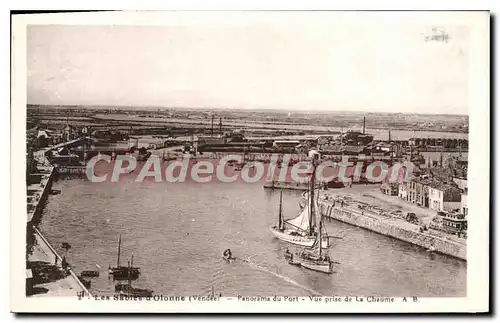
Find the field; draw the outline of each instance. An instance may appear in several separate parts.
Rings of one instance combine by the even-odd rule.
[[[126,130],[142,128],[182,129],[199,134],[218,134],[222,127],[223,132],[241,130],[248,136],[264,136],[337,134],[348,129],[362,131],[364,116],[366,119],[366,132],[374,135],[376,140],[387,140],[389,128],[392,140],[406,140],[413,136],[424,138],[428,137],[447,138],[468,138],[468,116],[450,115],[435,115],[372,113],[352,112],[306,112],[263,110],[214,110],[174,108],[127,109],[122,108],[89,107],[35,106],[28,106],[28,129],[37,125],[45,127],[59,127],[68,123],[75,126],[90,126],[95,129],[106,128],[122,129]]]

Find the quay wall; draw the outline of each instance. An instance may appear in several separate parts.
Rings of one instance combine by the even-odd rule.
[[[39,242],[44,244],[50,251],[53,255],[54,256],[58,258],[60,264],[61,263],[62,263],[63,258],[61,257],[48,241],[39,230],[35,227],[34,229],[35,233],[40,239],[37,239]],[[75,281],[79,288],[84,292],[84,296],[92,296],[88,290],[82,283],[72,269],[69,268],[68,270],[70,274]]]
[[[52,255],[58,258],[60,264],[64,258],[61,257],[49,242],[37,228],[36,223],[39,222],[43,208],[47,200],[56,172],[55,167],[50,164],[44,154],[46,150],[40,150],[34,155],[40,165],[38,167],[39,171],[43,171],[40,181],[40,188],[37,193],[38,197],[37,200],[33,201],[33,208],[27,215],[27,225],[32,226],[38,242],[46,247],[45,250],[49,250]],[[84,296],[92,296],[86,287],[82,283],[70,267],[68,271],[71,277],[71,278],[84,294]],[[68,142],[71,144],[74,142]]]
[[[35,222],[39,220],[44,206],[46,202],[49,193],[51,189],[52,184],[55,172],[53,167],[51,167],[48,174],[47,178],[42,178],[40,184],[42,187],[41,192],[39,192],[39,196],[38,200],[34,203],[34,207],[32,211],[28,215],[28,222]]]
[[[323,216],[329,217],[342,222],[367,229],[371,231],[416,245],[425,248],[433,247],[435,252],[437,252],[455,257],[466,261],[466,245],[464,245],[417,231],[413,231],[390,223],[368,214],[363,215],[348,209],[339,207],[335,207],[330,203],[326,201],[318,201],[319,208]]]
[[[265,184],[264,184],[263,188],[274,189],[281,189],[298,190],[303,191],[307,190],[309,184],[305,183],[293,182],[287,182],[273,181]]]

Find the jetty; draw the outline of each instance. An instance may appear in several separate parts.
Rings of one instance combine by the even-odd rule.
[[[267,183],[262,186],[267,189],[284,189],[293,190],[306,191],[308,188],[308,183],[306,182],[292,182],[276,181],[272,181]]]
[[[359,205],[356,201],[333,198],[323,196],[318,201],[319,210],[324,217],[333,219],[378,233],[390,237],[416,245],[429,250],[447,255],[466,261],[467,247],[465,240],[455,239],[450,236],[444,234],[440,236],[426,232],[420,232],[420,226],[408,222],[383,212],[379,213],[357,207]]]

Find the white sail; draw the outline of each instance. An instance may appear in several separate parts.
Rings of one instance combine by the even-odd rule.
[[[286,222],[295,227],[307,231],[309,230],[309,220],[310,216],[309,213],[309,209],[306,205],[300,215],[293,219],[287,220]]]
[[[286,222],[295,227],[301,229],[305,231],[309,231],[310,218],[309,205],[308,203],[303,209],[301,213],[295,218],[286,221]],[[314,201],[314,207],[316,214],[318,211],[318,207],[316,203],[316,201]],[[312,224],[313,224],[317,221],[314,217],[312,220]],[[308,202],[309,203],[310,203],[310,198]]]

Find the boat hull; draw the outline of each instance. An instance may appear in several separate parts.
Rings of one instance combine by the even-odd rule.
[[[270,227],[270,231],[272,232],[274,236],[281,240],[289,243],[306,247],[312,247],[316,240],[316,236],[308,236],[292,235],[297,232],[294,230],[287,230],[281,231],[273,227]],[[329,248],[329,238],[322,238],[322,248]]]
[[[333,273],[332,272],[332,267],[330,262],[324,261],[310,261],[299,259],[297,262],[303,267],[312,270],[329,274]]]
[[[109,270],[109,275],[113,276],[114,281],[115,280],[125,280],[130,279],[134,280],[138,278],[140,274],[140,272],[139,267],[133,267],[131,268],[123,266],[119,266],[121,267],[117,267],[111,268]]]
[[[223,255],[223,259],[229,263],[233,263],[236,259],[237,258],[231,257],[224,257]]]
[[[145,297],[152,296],[154,291],[152,290],[145,289],[139,288],[135,288],[128,284],[117,284],[115,287],[115,292],[119,292],[121,295],[130,296],[140,296]]]

